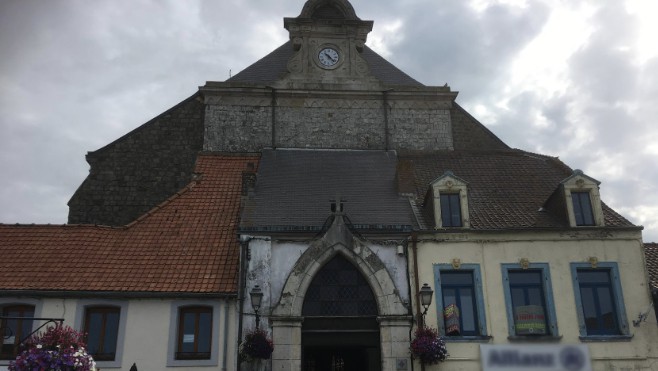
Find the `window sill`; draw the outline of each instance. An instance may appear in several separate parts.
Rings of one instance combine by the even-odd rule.
[[[490,342],[493,338],[492,336],[445,336],[441,338],[448,343],[466,343],[470,342],[477,343],[486,343]]]
[[[580,336],[579,339],[583,342],[627,342],[631,341],[634,335],[593,335],[591,336]]]
[[[508,336],[508,340],[511,342],[524,342],[553,343],[560,342],[563,336],[543,335],[522,336],[516,335]]]

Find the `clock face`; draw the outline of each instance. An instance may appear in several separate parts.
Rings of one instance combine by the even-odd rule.
[[[337,50],[329,47],[321,49],[318,55],[318,59],[322,67],[330,68],[336,66],[340,59],[340,55]]]

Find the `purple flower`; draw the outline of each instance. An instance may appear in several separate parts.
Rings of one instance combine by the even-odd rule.
[[[269,359],[274,349],[272,340],[268,338],[266,330],[256,329],[247,333],[244,340],[240,346],[239,356],[242,361],[250,361],[254,359]]]
[[[17,356],[15,361],[10,362],[9,367],[9,371],[51,371],[55,370],[68,371],[96,371],[94,359],[86,352],[82,334],[67,326],[48,327],[45,332],[34,336],[27,340],[21,353]]]
[[[420,360],[424,364],[435,364],[444,361],[448,355],[445,343],[438,335],[438,330],[430,327],[418,327],[415,332],[415,336],[411,344],[410,350],[413,357]]]

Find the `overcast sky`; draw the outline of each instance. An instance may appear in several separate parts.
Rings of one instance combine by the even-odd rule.
[[[658,241],[658,41],[658,2],[649,0],[351,0],[360,19],[376,21],[366,44],[424,85],[445,85],[460,92],[457,101],[511,147],[554,156],[600,181],[603,200],[634,223],[645,226],[644,241]],[[0,223],[66,223],[68,211],[67,202],[88,173],[85,153],[97,150],[193,94],[205,81],[224,81],[288,40],[282,19],[299,15],[305,0],[0,0]]]

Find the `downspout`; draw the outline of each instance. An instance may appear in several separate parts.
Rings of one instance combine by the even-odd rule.
[[[417,327],[418,326],[422,314],[420,310],[419,299],[419,279],[418,266],[417,233],[413,230],[411,235],[412,241],[412,247],[414,258],[414,281],[415,291],[414,295],[415,299],[416,315],[415,317]],[[421,362],[421,370],[425,370],[424,364]],[[414,366],[412,360],[412,371]],[[413,325],[412,330],[413,332]]]
[[[411,235],[412,239],[412,248],[414,256],[414,277],[415,293],[414,293],[416,300],[416,322],[421,318],[421,314],[419,302],[419,290],[420,292],[419,283],[418,263],[417,244],[417,235],[414,230]]]
[[[410,280],[407,280],[409,295],[410,302],[409,305],[409,311],[408,313],[413,316],[413,311],[411,299],[412,299],[412,293],[411,284]],[[409,262],[409,252],[408,243],[405,247],[406,251],[405,258],[407,268],[408,270],[410,265]],[[409,330],[409,338],[411,342],[411,340],[413,336],[413,323],[412,321],[412,325]],[[414,371],[414,363],[412,360],[411,365],[411,371]],[[416,255],[414,251],[414,256]]]
[[[238,323],[237,346],[239,352],[239,347],[242,340],[243,323],[244,301],[244,295],[246,283],[247,263],[247,251],[249,242],[249,238],[240,236],[240,272],[239,277],[238,300]],[[241,364],[238,358],[236,371],[241,371]]]
[[[227,371],[228,353],[228,344],[229,338],[228,339],[229,330],[228,332],[229,320],[229,300],[225,299],[224,322],[224,333],[223,352],[222,371]]]

